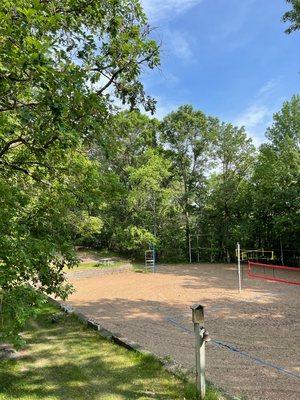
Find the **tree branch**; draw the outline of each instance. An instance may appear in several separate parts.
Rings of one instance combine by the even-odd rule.
[[[6,143],[0,151],[0,157],[1,157],[14,145],[18,145],[22,143],[23,143],[23,139],[20,137],[17,138],[12,140]]]
[[[19,102],[19,104],[14,104],[7,106],[4,108],[0,108],[0,112],[11,111],[15,110],[19,108],[27,107],[31,108],[36,106],[40,104],[36,102],[27,103],[23,103]]]
[[[101,95],[114,81],[114,79],[127,67],[125,66],[121,68],[120,68],[113,73],[109,80],[102,88],[97,91],[97,94]],[[108,76],[102,72],[104,71],[101,71],[102,75],[103,75],[106,77]]]

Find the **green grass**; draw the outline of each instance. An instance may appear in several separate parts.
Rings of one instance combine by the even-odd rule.
[[[141,273],[148,273],[153,272],[152,269],[146,269],[144,263],[138,262],[132,262],[132,268],[134,272]]]
[[[123,261],[113,261],[109,263],[93,261],[94,262],[83,262],[73,269],[73,271],[79,270],[98,269],[106,269],[117,268],[121,267],[126,263]]]
[[[51,322],[51,316],[58,311],[55,307],[47,305],[41,309],[37,319],[29,323],[24,333],[24,337],[27,342],[27,346],[23,353],[23,357],[17,360],[7,360],[0,362],[0,400],[7,400],[122,400],[145,399],[168,400],[191,400],[196,399],[194,386],[177,378],[166,372],[155,358],[139,354],[122,348],[100,337],[97,333],[80,322],[72,315],[64,315],[55,323]],[[215,400],[219,398],[215,391],[209,390],[206,400]]]
[[[101,250],[83,249],[83,248],[77,251],[78,258],[83,260],[75,267],[70,269],[64,268],[65,272],[69,272],[81,270],[106,269],[119,268],[126,265],[131,264],[130,260],[123,257],[116,253],[114,253],[108,250]],[[108,262],[101,260],[103,259],[108,259]]]
[[[134,272],[143,273],[148,273],[153,271],[151,270],[145,270],[144,262],[140,261],[131,260],[124,258],[117,254],[107,250],[102,250],[100,251],[87,249],[87,250],[82,251],[93,259],[93,257],[97,260],[91,261],[87,261],[81,262],[78,266],[73,269],[73,271],[81,270],[102,269],[106,269],[119,268],[123,266],[127,265],[131,266]],[[101,259],[97,261],[100,257],[105,258],[112,258],[112,262],[101,262]],[[80,255],[80,252],[77,254]]]

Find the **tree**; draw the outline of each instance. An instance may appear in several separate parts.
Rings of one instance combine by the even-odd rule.
[[[102,216],[104,224],[100,239],[103,244],[111,249],[141,256],[150,243],[158,243],[158,237],[161,237],[161,226],[166,219],[165,211],[168,207],[169,189],[170,164],[157,140],[157,134],[159,126],[159,121],[135,111],[118,113],[112,120],[106,130],[110,138],[109,147],[95,149],[95,157],[100,161],[101,167],[105,169],[106,173],[113,174],[115,185],[115,191],[110,201],[105,208]]]
[[[128,199],[128,209],[132,217],[132,225],[128,228],[132,238],[135,236],[140,240],[134,240],[135,250],[146,249],[152,245],[159,245],[160,239],[163,235],[162,226],[168,212],[170,205],[170,199],[172,193],[168,187],[168,182],[170,175],[170,162],[156,149],[148,148],[139,159],[139,165],[135,167],[128,167],[130,189]]]
[[[181,195],[179,201],[183,211],[185,222],[186,252],[187,258],[189,253],[189,244],[191,229],[191,215],[196,198],[200,198],[205,180],[205,172],[208,164],[211,147],[214,139],[216,123],[216,119],[206,116],[200,111],[194,110],[192,106],[186,105],[181,107],[176,111],[171,113],[163,119],[161,139],[166,148],[169,156],[173,163],[173,167],[174,175],[181,181]]]
[[[216,138],[213,145],[213,156],[215,161],[213,170],[208,180],[207,189],[205,199],[205,206],[198,217],[199,232],[205,235],[203,239],[205,245],[212,247],[213,260],[225,260],[229,261],[233,255],[236,241],[241,240],[245,242],[245,233],[244,229],[247,218],[251,210],[251,204],[249,204],[249,185],[254,163],[255,155],[255,149],[250,138],[248,138],[243,128],[237,128],[230,124],[218,123]]]
[[[38,300],[36,292],[30,289],[29,283],[40,288],[44,292],[63,297],[70,291],[64,283],[63,267],[75,265],[76,260],[72,247],[74,232],[82,231],[82,216],[96,218],[103,196],[99,168],[91,159],[93,143],[102,139],[103,127],[110,116],[115,97],[135,109],[140,104],[147,110],[154,111],[154,101],[146,95],[139,79],[142,67],[154,68],[159,63],[158,46],[149,37],[150,29],[138,0],[63,0],[58,2],[53,0],[3,0],[0,6],[0,177],[1,202],[0,221],[2,238],[0,274],[0,286],[4,291],[4,324],[1,337],[14,337]],[[97,229],[101,228],[102,222],[98,220]]]
[[[292,9],[288,11],[284,14],[282,18],[283,22],[289,22],[290,26],[286,29],[285,33],[289,34],[300,29],[300,1],[298,0],[286,0],[287,3],[291,4],[292,8]]]
[[[284,103],[281,110],[278,113],[274,114],[272,126],[268,129],[266,135],[270,142],[262,145],[260,151],[253,178],[255,222],[254,228],[260,233],[260,245],[278,249],[281,244],[285,250],[297,250],[300,246],[300,230],[299,232],[300,222],[299,214],[300,208],[300,139],[300,96],[296,95],[289,101]]]

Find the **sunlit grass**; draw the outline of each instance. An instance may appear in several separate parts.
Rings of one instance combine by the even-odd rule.
[[[78,267],[74,268],[75,272],[77,270],[99,269],[119,268],[125,265],[125,262],[123,261],[118,261],[102,262],[98,262],[94,261],[96,262],[83,262],[78,265]]]
[[[0,400],[7,400],[17,399],[24,400],[64,400],[79,399],[86,400],[161,399],[196,400],[195,388],[192,384],[182,381],[163,370],[162,366],[154,357],[141,355],[122,348],[100,337],[96,332],[79,322],[74,316],[63,314],[54,324],[51,320],[51,316],[58,310],[48,305],[41,309],[37,319],[31,322],[24,333],[24,337],[27,342],[27,348],[23,352],[23,357],[17,360],[7,360],[0,362]],[[217,393],[209,391],[207,399],[212,400],[218,399]]]
[[[66,272],[74,272],[84,270],[96,270],[116,268],[120,268],[124,266],[131,266],[131,261],[119,255],[108,250],[94,250],[89,248],[85,249],[82,248],[77,251],[77,256],[80,261],[78,265],[70,269],[66,267],[64,270]]]

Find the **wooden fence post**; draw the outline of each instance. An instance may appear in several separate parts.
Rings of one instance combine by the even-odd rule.
[[[208,333],[203,326],[199,326],[204,323],[204,307],[199,304],[191,306],[192,312],[192,319],[194,324],[195,342],[196,369],[196,384],[199,396],[199,399],[204,400],[206,391],[205,370],[205,342],[209,340],[208,337]]]

